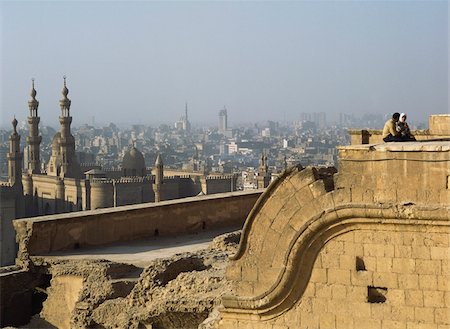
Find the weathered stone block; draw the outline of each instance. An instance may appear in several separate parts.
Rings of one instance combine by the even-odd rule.
[[[448,308],[450,307],[450,292],[446,291],[444,293],[444,306]]]
[[[430,259],[431,257],[430,247],[425,246],[413,245],[411,247],[411,257],[417,259]]]
[[[442,307],[443,304],[444,306],[444,292],[442,291],[424,291],[424,306],[427,307]]]
[[[226,272],[226,276],[228,280],[234,281],[238,281],[242,280],[242,270],[241,266],[237,265],[238,264],[234,264],[232,265],[227,267]]]
[[[392,267],[392,271],[395,273],[415,273],[416,269],[415,259],[403,258],[394,258],[393,260]]]
[[[398,274],[398,280],[399,288],[404,289],[417,289],[419,288],[418,279],[418,274]]]
[[[317,172],[316,168],[308,167],[291,176],[289,180],[290,182],[297,191],[310,184],[311,184],[318,179]]]
[[[282,233],[285,227],[289,222],[292,217],[300,208],[300,206],[296,199],[297,198],[291,198],[286,201],[286,202],[281,209],[278,214],[274,219],[271,225],[271,228],[279,232],[280,233]]]
[[[377,271],[382,272],[392,272],[393,266],[393,259],[389,257],[388,258],[384,257],[381,257],[377,258]]]
[[[348,306],[349,315],[351,314],[356,318],[370,318],[370,312],[371,312],[369,303],[350,303]],[[356,326],[356,322],[355,320],[355,324]]]
[[[365,243],[363,246],[364,250],[364,254],[365,256],[384,257],[385,255],[385,245],[377,244],[373,244]]]
[[[374,273],[370,271],[351,271],[351,284],[355,286],[366,286],[373,285],[373,275]]]
[[[449,259],[450,257],[450,248],[448,247],[429,247],[431,248],[430,251],[431,259]]]
[[[413,321],[414,319],[414,307],[408,306],[402,306],[392,305],[392,308],[391,319],[397,321]]]
[[[325,189],[324,183],[323,180],[318,180],[308,185],[311,191],[312,195],[314,199],[318,198],[323,195],[327,193],[327,192]]]
[[[319,315],[308,313],[301,313],[301,324],[302,328],[318,328],[319,326]]]
[[[373,272],[373,283],[375,286],[391,288],[397,288],[398,286],[398,277],[396,273],[379,272],[375,272],[374,274]]]
[[[450,275],[439,275],[441,276],[437,276],[437,289],[443,291],[450,291]]]
[[[332,286],[332,298],[335,299],[345,299],[347,296],[347,286],[345,285],[336,284]]]
[[[332,294],[331,286],[328,284],[315,283],[315,293],[317,298],[331,298]]]
[[[411,306],[422,307],[424,303],[423,292],[420,290],[406,290],[405,292],[406,304],[407,306]]]
[[[388,303],[390,303],[392,305],[402,306],[405,305],[405,290],[401,289],[388,289],[386,296]]]
[[[354,323],[355,328],[375,329],[381,329],[381,320],[377,319],[365,318],[355,318]]]
[[[320,255],[322,264],[321,262],[323,268],[334,269],[340,269],[339,258],[336,254],[329,252],[331,253],[326,253],[322,252]],[[330,274],[329,271],[328,274]]]
[[[442,260],[441,263],[441,267],[443,268],[441,268],[443,276],[444,275],[450,275],[450,260]]]
[[[437,324],[431,323],[421,323],[411,322],[407,322],[407,329],[437,329]]]
[[[351,198],[351,190],[348,188],[344,188],[340,189],[337,189],[331,192],[329,192],[333,197],[333,199],[335,206],[348,203],[352,201]]]
[[[320,315],[319,322],[319,328],[322,329],[336,329],[336,317],[334,314],[330,313],[324,313]]]
[[[436,309],[435,310],[435,321],[437,324],[441,324],[450,325],[450,313],[448,309],[442,308],[438,308]]]
[[[341,284],[349,285],[350,283],[350,271],[348,270],[329,268],[327,273],[328,277],[328,282],[332,284],[334,283]]]
[[[242,269],[242,279],[246,281],[252,282],[256,282],[258,281],[257,268],[258,267],[252,266],[253,267],[243,266]]]
[[[405,322],[389,320],[390,319],[383,319],[382,322],[382,329],[408,329],[406,328],[406,324]]]
[[[345,242],[344,243],[344,254],[351,255],[363,255],[363,245],[359,243]]]
[[[341,269],[354,270],[356,261],[354,256],[352,255],[340,254],[339,257],[339,268]]]
[[[403,245],[399,244],[396,244],[394,247],[394,256],[398,258],[409,258],[413,257],[412,254],[412,247],[408,245],[408,246]]]
[[[436,290],[437,288],[437,277],[436,275],[420,274],[419,275],[419,288],[423,290]]]
[[[312,271],[310,281],[312,283],[326,283],[327,281],[327,270],[325,269],[315,267]]]
[[[313,299],[312,300],[312,313],[315,314],[322,316],[322,314],[327,312],[328,306],[328,298],[325,298],[317,297]]]
[[[431,260],[417,259],[416,262],[416,272],[420,274],[440,274],[441,272],[441,261],[437,260]]]
[[[347,297],[348,299],[353,301],[354,302],[360,302],[362,303],[367,302],[367,286],[346,286],[347,290]]]
[[[339,313],[336,317],[336,329],[354,329],[353,318],[345,315],[339,315]],[[355,327],[357,328],[359,329],[359,327]]]
[[[393,189],[376,189],[375,191],[374,189],[374,194],[373,198],[375,203],[393,203],[397,202],[397,190]]]
[[[434,313],[435,309],[434,308],[426,307],[415,307],[415,320],[418,322],[424,322],[433,323],[434,321]]]
[[[381,320],[388,319],[390,318],[392,310],[391,309],[391,305],[388,304],[390,303],[374,303],[370,305],[371,309],[371,316],[372,318]]]

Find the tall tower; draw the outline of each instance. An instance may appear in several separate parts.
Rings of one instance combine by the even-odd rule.
[[[228,128],[227,123],[227,109],[224,107],[219,113],[219,132],[222,133],[226,132]]]
[[[60,176],[65,177],[79,178],[81,175],[81,170],[75,155],[75,140],[71,132],[70,127],[72,120],[70,113],[71,100],[67,96],[69,91],[66,85],[66,78],[64,75],[64,85],[62,91],[62,99],[60,100],[61,116],[59,117],[60,127],[60,140],[59,144],[60,150],[61,167]]]
[[[270,177],[268,169],[267,158],[267,156],[264,151],[261,156],[260,163],[260,165],[258,169],[257,184],[257,188],[259,189],[264,188],[268,186],[270,181]]]
[[[8,172],[9,182],[12,186],[17,188],[23,190],[22,183],[22,163],[23,155],[20,150],[20,136],[17,132],[17,125],[18,123],[15,117],[12,122],[13,128],[13,133],[10,135],[9,140],[10,144],[10,148],[9,152],[7,156],[8,160]]]
[[[36,99],[36,95],[37,93],[34,86],[34,79],[32,79],[32,87],[30,95],[31,97],[30,101],[28,102],[29,110],[28,125],[29,123],[29,135],[27,138],[27,142],[29,146],[29,151],[28,164],[27,169],[29,174],[37,174],[41,173],[40,152],[40,145],[42,138],[39,134],[39,126],[40,118],[38,115],[38,109],[39,103]]]
[[[155,196],[155,202],[160,202],[161,200],[161,186],[163,182],[163,175],[164,177],[163,168],[163,164],[162,159],[159,153],[158,154],[155,163],[155,181],[153,185],[153,188]]]
[[[183,130],[186,131],[190,131],[190,123],[188,117],[188,105],[186,101],[185,106],[185,115],[182,121],[183,126]]]

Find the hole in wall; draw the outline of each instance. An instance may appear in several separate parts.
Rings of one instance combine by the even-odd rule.
[[[80,248],[80,244],[81,243],[78,242],[74,243],[73,249],[74,248],[75,249],[79,249]]]
[[[154,236],[159,236],[159,231],[160,230],[156,229],[154,231]]]
[[[366,271],[366,269],[364,261],[362,257],[357,256],[356,259],[356,270],[359,271]]]
[[[387,288],[383,287],[378,287],[368,286],[368,290],[367,301],[370,303],[384,303],[386,300]]]
[[[206,228],[206,223],[204,220],[202,223],[202,230],[205,230]]]

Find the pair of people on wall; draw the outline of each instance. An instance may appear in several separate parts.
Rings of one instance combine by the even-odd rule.
[[[392,118],[387,121],[384,126],[382,136],[384,142],[397,142],[416,141],[415,137],[411,134],[410,129],[406,121],[407,115],[404,113],[399,113],[397,112],[392,115]]]

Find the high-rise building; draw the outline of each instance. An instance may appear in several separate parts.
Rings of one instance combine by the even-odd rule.
[[[219,131],[220,133],[224,133],[228,130],[227,119],[227,109],[224,107],[219,113]]]

